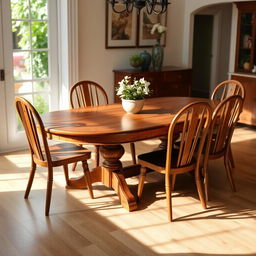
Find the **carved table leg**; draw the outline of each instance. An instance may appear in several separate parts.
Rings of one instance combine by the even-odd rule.
[[[106,186],[110,188],[114,189],[118,196],[123,207],[129,211],[137,210],[137,204],[136,200],[134,196],[131,192],[125,180],[124,173],[123,175],[122,169],[123,169],[121,161],[119,159],[124,155],[124,149],[122,145],[109,145],[100,147],[100,152],[104,159],[102,170],[102,183]]]
[[[168,138],[167,136],[161,136],[163,137],[159,137],[160,141],[161,141],[159,145],[158,144],[158,148],[156,148],[156,150],[160,150],[165,149],[167,148]],[[175,140],[179,139],[180,136],[178,132],[177,134],[174,135],[173,140],[173,141],[177,141]]]
[[[136,200],[134,196],[131,192],[125,180],[125,176],[123,170],[122,164],[120,160],[124,153],[124,149],[122,145],[107,145],[100,147],[100,152],[104,159],[103,166],[95,167],[90,173],[92,183],[97,182],[102,182],[106,187],[114,189],[118,196],[123,207],[129,211],[137,210],[137,204]],[[65,187],[68,189],[82,189],[86,188],[85,178],[83,177],[73,178],[69,180],[69,185]],[[134,176],[131,174],[138,175],[138,165],[136,165],[133,172],[128,169],[128,173],[127,177]]]
[[[161,136],[163,137],[159,137],[159,138],[161,142],[158,146],[158,148],[156,149],[160,150],[168,148],[167,147],[167,143],[168,139],[167,136]]]

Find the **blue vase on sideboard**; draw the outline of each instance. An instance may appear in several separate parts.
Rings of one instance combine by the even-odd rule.
[[[140,54],[140,55],[143,59],[143,61],[141,65],[141,70],[144,71],[148,71],[151,63],[151,57],[150,52],[149,54],[146,50],[141,53]]]

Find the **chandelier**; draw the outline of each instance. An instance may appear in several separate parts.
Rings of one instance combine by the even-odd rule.
[[[113,11],[117,13],[121,13],[125,12],[130,13],[132,12],[134,7],[137,9],[139,15],[141,9],[145,7],[146,7],[147,13],[150,14],[154,13],[156,14],[160,14],[166,12],[169,3],[168,0],[107,0],[108,3],[111,4]]]

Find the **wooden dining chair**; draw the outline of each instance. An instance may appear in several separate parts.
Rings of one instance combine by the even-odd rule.
[[[71,108],[84,108],[90,106],[96,106],[109,104],[108,96],[107,95],[104,89],[98,84],[95,82],[86,80],[84,81],[80,81],[73,85],[70,90],[70,104]],[[130,143],[130,147],[133,164],[136,164],[135,143]],[[99,150],[100,145],[95,145],[96,149],[96,166],[99,166],[100,157]],[[72,168],[73,172],[75,170],[76,166],[76,164],[74,164]]]
[[[48,216],[50,207],[53,179],[53,167],[63,166],[67,186],[69,185],[68,164],[74,163],[80,161],[82,162],[85,180],[89,191],[90,197],[93,198],[93,194],[91,182],[90,173],[87,162],[91,155],[91,152],[84,148],[70,143],[63,143],[50,146],[49,147],[48,143],[45,130],[44,125],[38,113],[31,103],[25,99],[21,97],[16,97],[16,107],[25,131],[27,138],[31,154],[31,167],[30,174],[24,198],[28,198],[30,192],[34,177],[37,165],[48,168],[48,177],[46,194],[45,215]]]
[[[213,91],[211,98],[213,100],[219,100],[221,101],[227,98],[228,97],[235,95],[239,95],[243,98],[245,98],[245,91],[244,87],[239,81],[235,80],[226,80],[217,85]]]
[[[214,100],[219,100],[221,101],[227,98],[228,97],[235,95],[240,95],[244,100],[245,96],[245,91],[244,87],[239,81],[235,80],[226,80],[217,85],[214,90],[211,96],[211,99]],[[233,155],[231,147],[230,146],[229,152],[229,156],[232,167],[234,168],[235,166]]]
[[[203,189],[200,178],[201,178],[199,170],[200,168],[200,158],[207,132],[210,125],[212,114],[212,110],[208,103],[200,102],[196,102],[188,105],[181,109],[172,120],[169,127],[168,136],[167,149],[155,151],[139,155],[138,158],[138,163],[142,165],[139,180],[138,191],[137,193],[139,198],[141,197],[145,180],[146,174],[149,169],[156,171],[165,175],[165,187],[169,221],[173,221],[172,208],[172,199],[171,195],[174,188],[176,175],[179,174],[194,171],[197,189],[203,208],[206,208]],[[179,130],[180,132],[180,142],[179,147],[175,147],[176,135]],[[197,149],[196,157],[194,154]]]
[[[231,149],[230,145],[233,133],[238,120],[239,120],[239,116],[242,111],[243,104],[243,100],[241,96],[237,95],[228,98],[224,100],[218,105],[213,114],[211,125],[207,139],[205,155],[204,162],[204,170],[206,199],[209,200],[208,183],[208,161],[216,159],[223,157],[224,161],[225,168],[227,175],[232,191],[236,191],[235,183],[234,183],[232,171],[233,167],[232,168],[231,160],[229,156],[229,152]]]

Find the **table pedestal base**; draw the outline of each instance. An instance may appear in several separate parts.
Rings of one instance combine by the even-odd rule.
[[[120,202],[123,207],[129,211],[137,210],[137,204],[135,196],[131,192],[125,180],[125,178],[133,176],[138,175],[140,166],[138,165],[130,166],[124,169],[120,160],[124,153],[123,145],[112,145],[110,146],[101,146],[100,149],[101,154],[104,158],[103,166],[96,167],[90,172],[91,178],[92,183],[99,182],[103,183],[106,187],[111,188],[116,192],[119,197]],[[83,175],[81,177],[69,179],[69,184],[65,187],[68,189],[83,189],[87,186]]]

